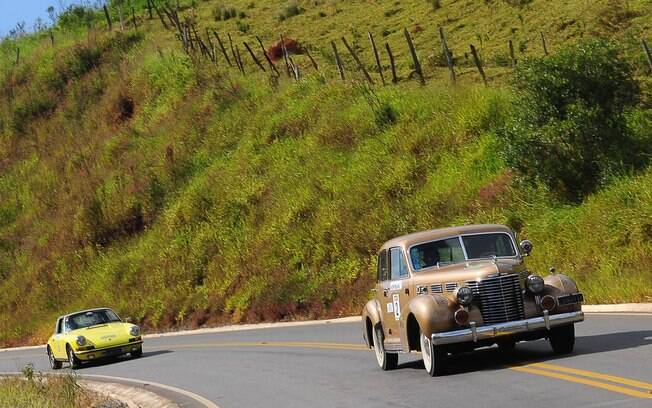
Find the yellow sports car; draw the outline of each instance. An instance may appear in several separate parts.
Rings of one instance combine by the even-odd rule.
[[[71,368],[78,368],[81,362],[122,355],[129,353],[132,357],[136,358],[142,356],[142,336],[138,326],[122,321],[115,312],[108,308],[99,308],[72,313],[58,318],[54,333],[49,339],[47,345],[47,353],[52,370],[61,368],[63,362],[68,362]]]

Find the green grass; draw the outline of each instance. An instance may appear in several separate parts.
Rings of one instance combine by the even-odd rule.
[[[364,47],[363,58],[369,65],[373,61],[366,45],[366,29],[373,30],[379,42],[384,29],[397,54],[402,80],[398,86],[369,88],[358,81],[339,82],[330,65],[321,76],[313,74],[302,56],[296,58],[309,75],[297,84],[285,79],[276,82],[261,74],[242,76],[224,67],[191,60],[157,21],[142,21],[140,34],[108,34],[94,30],[80,36],[61,30],[53,50],[47,36],[24,38],[24,65],[12,66],[11,44],[4,42],[0,54],[0,287],[0,344],[41,341],[49,334],[56,315],[75,309],[107,304],[149,328],[189,327],[218,323],[333,316],[358,313],[367,298],[374,276],[373,254],[381,243],[396,235],[436,227],[475,222],[509,223],[535,243],[530,269],[543,274],[551,265],[577,279],[589,302],[651,301],[650,197],[652,172],[620,177],[579,205],[560,204],[542,187],[523,185],[502,161],[496,131],[511,114],[512,90],[502,85],[511,71],[495,63],[487,70],[495,85],[484,88],[469,64],[460,68],[460,85],[451,88],[445,68],[425,64],[429,84],[423,88],[408,79],[408,62],[400,29],[418,24],[425,30],[413,35],[422,58],[439,51],[437,25],[444,22],[450,46],[457,55],[480,33],[482,54],[487,62],[504,51],[508,37],[527,44],[525,54],[538,55],[536,26],[546,30],[550,50],[584,35],[612,34],[625,43],[635,64],[639,63],[635,39],[651,30],[637,13],[650,11],[648,2],[627,1],[632,10],[622,30],[609,28],[598,19],[610,2],[571,1],[555,7],[538,0],[521,9],[502,2],[446,1],[434,12],[430,2],[415,0],[398,5],[376,1],[298,2],[305,11],[282,20],[283,33],[313,46],[320,65],[331,64],[328,41],[344,35]],[[247,35],[259,34],[269,42],[278,36],[279,14],[285,10],[279,1],[237,2],[198,2],[196,13],[201,27],[210,26],[234,33],[239,18],[252,26]],[[221,5],[244,11],[247,17],[214,21],[212,9]],[[124,115],[124,101],[133,101],[133,115]],[[560,15],[573,24],[560,28]]]
[[[66,374],[58,376],[45,376],[41,374],[33,373],[33,367],[29,366],[23,370],[25,377],[6,377],[0,378],[0,407],[23,408],[88,408],[102,402],[103,398],[81,387],[78,383],[74,374]]]

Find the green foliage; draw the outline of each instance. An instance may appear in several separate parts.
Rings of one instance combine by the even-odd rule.
[[[57,24],[64,29],[74,29],[90,27],[94,20],[99,18],[98,12],[96,9],[83,5],[70,5],[61,13],[59,15],[57,19]]]
[[[279,13],[278,17],[279,21],[284,21],[292,17],[297,16],[301,14],[305,11],[305,9],[301,7],[296,3],[292,3],[286,6],[285,6],[283,10]]]
[[[615,44],[601,40],[589,40],[563,49],[558,53],[548,58],[527,60],[519,64],[515,73],[515,85],[518,95],[515,105],[515,116],[502,132],[506,142],[505,152],[507,163],[531,181],[541,180],[560,198],[577,202],[594,191],[611,175],[639,167],[646,162],[645,140],[638,139],[627,124],[627,112],[636,104],[639,93],[638,86],[632,75],[632,66],[619,54],[619,49]]]

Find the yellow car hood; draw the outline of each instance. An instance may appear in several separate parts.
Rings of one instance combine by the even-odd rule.
[[[128,323],[116,322],[74,330],[69,333],[76,336],[83,336],[97,348],[104,348],[127,343],[132,336],[130,334],[130,330],[133,325]]]

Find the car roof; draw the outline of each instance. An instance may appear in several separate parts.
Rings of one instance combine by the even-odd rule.
[[[458,226],[422,231],[401,236],[394,238],[386,242],[381,246],[380,250],[387,249],[393,247],[401,247],[407,250],[410,247],[416,244],[460,235],[480,233],[500,232],[512,234],[512,230],[508,226],[497,224],[472,224],[474,225]]]
[[[93,311],[104,310],[108,309],[113,311],[111,308],[107,307],[98,307],[100,308],[95,308],[77,311],[63,315],[56,319],[67,317],[73,315],[89,312]]]

